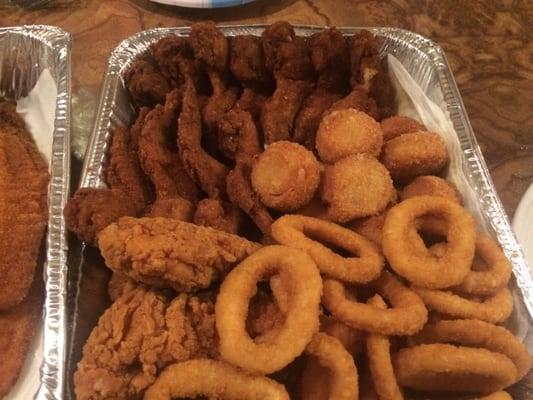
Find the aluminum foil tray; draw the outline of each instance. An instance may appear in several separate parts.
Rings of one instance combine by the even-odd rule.
[[[49,213],[46,237],[46,257],[44,267],[44,274],[46,293],[44,308],[43,347],[43,360],[40,370],[41,380],[36,399],[63,399],[65,357],[66,353],[65,342],[66,332],[67,254],[66,229],[62,211],[68,198],[70,173],[70,101],[71,95],[70,50],[71,42],[70,35],[59,28],[49,26],[33,25],[27,26],[0,28],[0,96],[16,100],[26,95],[32,89],[43,70],[48,67],[57,85],[56,109],[52,148],[48,199]]]
[[[381,56],[392,54],[400,61],[432,101],[438,104],[444,103],[450,115],[461,144],[462,156],[467,167],[467,179],[476,193],[487,224],[494,232],[513,266],[519,306],[527,320],[526,326],[530,326],[533,315],[533,284],[529,270],[521,249],[515,238],[508,219],[493,184],[487,167],[467,116],[462,100],[443,50],[431,40],[412,32],[395,28],[366,28],[382,39]],[[123,77],[135,58],[148,52],[149,46],[163,37],[172,34],[180,36],[188,36],[190,27],[179,28],[160,28],[143,31],[124,40],[111,54],[101,94],[96,117],[82,171],[80,187],[105,187],[103,172],[106,161],[106,154],[110,145],[110,136],[115,126],[132,124],[135,114]],[[259,35],[264,31],[265,25],[221,26],[223,32],[229,36],[248,34]],[[74,346],[72,364],[69,369],[73,372],[82,345],[90,332],[74,332]],[[308,36],[324,28],[316,26],[294,26],[298,35]],[[101,262],[93,259],[96,255],[91,255],[91,250],[87,250],[78,261],[91,264]],[[532,392],[526,387],[512,391],[516,398],[526,399]],[[80,302],[74,307],[94,310],[99,307],[89,307],[83,302],[84,293],[73,294]],[[77,275],[73,287],[94,287],[94,284],[84,283],[85,278]],[[346,35],[352,35],[362,29],[354,27],[338,28]],[[97,316],[91,316],[93,326],[105,306],[101,304]],[[87,315],[78,318],[74,315],[74,320],[86,321]],[[101,271],[100,276],[109,276]],[[92,279],[96,273],[91,272]]]

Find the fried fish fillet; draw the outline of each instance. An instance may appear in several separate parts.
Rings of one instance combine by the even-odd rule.
[[[179,291],[190,292],[209,287],[212,283],[218,280],[234,266],[246,257],[258,249],[259,245],[243,238],[207,227],[203,227],[169,218],[139,218],[123,217],[117,222],[103,229],[98,236],[98,245],[108,267],[117,272],[121,272],[138,281],[159,287],[169,287]]]
[[[16,113],[15,103],[0,103],[0,310],[5,310],[21,302],[26,296],[33,280],[41,242],[46,225],[47,215],[48,167],[25,128],[24,123]]]

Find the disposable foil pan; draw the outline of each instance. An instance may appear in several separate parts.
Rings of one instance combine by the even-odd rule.
[[[66,309],[67,276],[66,265],[67,253],[66,230],[62,211],[69,196],[70,162],[70,101],[71,95],[70,50],[71,40],[69,34],[58,28],[49,26],[33,25],[16,27],[0,28],[0,96],[16,100],[28,94],[44,69],[48,68],[57,86],[57,91],[52,150],[50,156],[50,179],[48,195],[48,224],[46,236],[46,256],[44,268],[44,275],[46,294],[44,306],[43,341],[43,360],[40,370],[40,386],[35,399],[63,399],[63,394],[65,357],[66,353],[64,344],[66,332],[65,321]]]
[[[492,228],[506,254],[512,263],[518,295],[529,324],[533,317],[533,284],[529,270],[521,249],[514,236],[507,216],[498,197],[485,162],[471,126],[460,95],[443,50],[431,40],[412,32],[395,28],[365,28],[382,39],[381,56],[392,54],[400,61],[432,101],[438,104],[445,102],[461,144],[462,155],[467,168],[467,178],[477,194],[487,225]],[[97,114],[82,171],[81,187],[105,187],[103,172],[112,131],[116,126],[129,125],[134,121],[135,113],[123,77],[135,58],[148,52],[150,45],[167,35],[188,36],[190,27],[160,28],[143,31],[121,42],[111,54],[100,98]],[[248,34],[260,35],[266,26],[260,25],[249,26],[226,26],[220,28],[228,36]],[[316,26],[295,26],[297,34],[307,36],[324,29]],[[338,29],[346,35],[352,35],[363,28],[347,27]],[[518,398],[522,398],[527,388],[521,390]],[[89,333],[85,332],[82,336],[86,337]],[[80,287],[79,282],[75,286]]]

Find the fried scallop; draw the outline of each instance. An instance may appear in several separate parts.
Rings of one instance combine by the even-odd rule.
[[[417,121],[411,118],[404,116],[395,115],[385,119],[381,123],[381,128],[383,132],[383,138],[385,142],[406,133],[410,133],[425,130],[425,127]]]
[[[419,131],[404,134],[385,143],[382,154],[381,160],[390,173],[394,181],[400,183],[405,183],[421,175],[436,175],[440,173],[448,163],[449,157],[446,144],[442,138],[438,134],[426,131]]]
[[[347,156],[355,154],[368,154],[378,158],[381,151],[383,140],[383,134],[379,123],[366,113],[351,108],[335,111],[330,113],[325,116],[319,126],[316,139],[316,146],[320,159],[328,163],[333,163]]]
[[[251,181],[253,188],[265,205],[271,208],[281,211],[290,211],[298,209],[310,202],[320,182],[320,165],[311,151],[296,143],[285,141],[281,141],[272,144],[262,153],[258,157],[253,164],[251,176]]]
[[[328,206],[327,215],[330,220],[339,223],[345,223],[353,219],[378,214],[393,200],[395,193],[392,180],[386,168],[375,158],[365,155],[353,155],[345,158],[330,166],[326,167],[323,180],[322,199]]]
[[[403,189],[400,193],[400,198],[402,201],[408,198],[426,195],[443,197],[462,205],[463,203],[461,194],[455,186],[450,182],[437,176],[419,176],[406,186]]]

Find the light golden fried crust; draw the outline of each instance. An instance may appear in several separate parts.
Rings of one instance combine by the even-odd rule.
[[[27,294],[33,280],[34,274],[47,219],[48,167],[29,134],[24,127],[24,123],[16,113],[14,103],[1,103],[0,108],[0,310],[9,308],[21,302]]]
[[[257,157],[253,165],[251,176],[251,182],[254,189],[264,204],[271,208],[283,211],[289,211],[297,209],[310,202],[320,182],[320,166],[313,153],[302,146],[293,142],[281,141],[271,145]]]
[[[115,301],[112,305],[100,318],[98,324],[93,330],[83,349],[83,355],[73,379],[77,400],[121,399],[141,398],[143,393],[156,379],[159,372],[168,364],[193,358],[212,357],[217,356],[217,339],[216,335],[213,302],[209,299],[181,294],[172,299],[159,292],[141,286],[133,290],[127,291]]]
[[[345,109],[328,113],[322,120],[317,131],[316,142],[316,148],[322,161],[329,163],[333,163],[347,156],[357,154],[368,154],[375,157],[379,156],[383,142],[383,136],[380,124],[367,114],[363,112],[352,109]]]
[[[237,235],[244,221],[244,216],[241,210],[236,206],[231,203],[225,202],[218,199],[203,199],[198,204],[193,217],[193,223],[197,225],[210,227],[225,232]]]
[[[156,217],[173,218],[182,221],[189,222],[193,219],[194,207],[190,202],[180,197],[175,198],[168,198],[158,199],[148,207],[144,216],[149,217]]]
[[[107,266],[115,271],[122,272],[138,281],[160,287],[169,287],[179,291],[194,291],[205,288],[228,272],[233,266],[258,249],[259,245],[238,236],[169,218],[138,218],[125,217],[103,230],[98,237],[98,244]]]
[[[396,115],[385,119],[381,122],[381,129],[382,127],[384,142],[406,133],[410,133],[425,130],[425,127],[417,121],[411,118],[403,116]]]
[[[454,185],[450,182],[442,178],[435,176],[419,176],[406,186],[403,189],[400,193],[400,198],[402,201],[411,197],[426,195],[444,197],[463,205],[462,196]]]
[[[384,210],[393,198],[395,193],[391,178],[386,168],[374,158],[366,155],[355,155],[339,160],[335,164],[326,167],[323,180],[322,199],[328,206],[327,216],[333,221],[339,223],[344,223],[356,218],[360,218],[376,214]]]
[[[438,134],[425,131],[419,131],[417,132],[404,134],[385,143],[381,158],[382,162],[389,171],[394,181],[398,183],[406,183],[418,176],[425,175],[438,175],[444,168],[447,164],[449,159],[448,152],[445,142]]]

